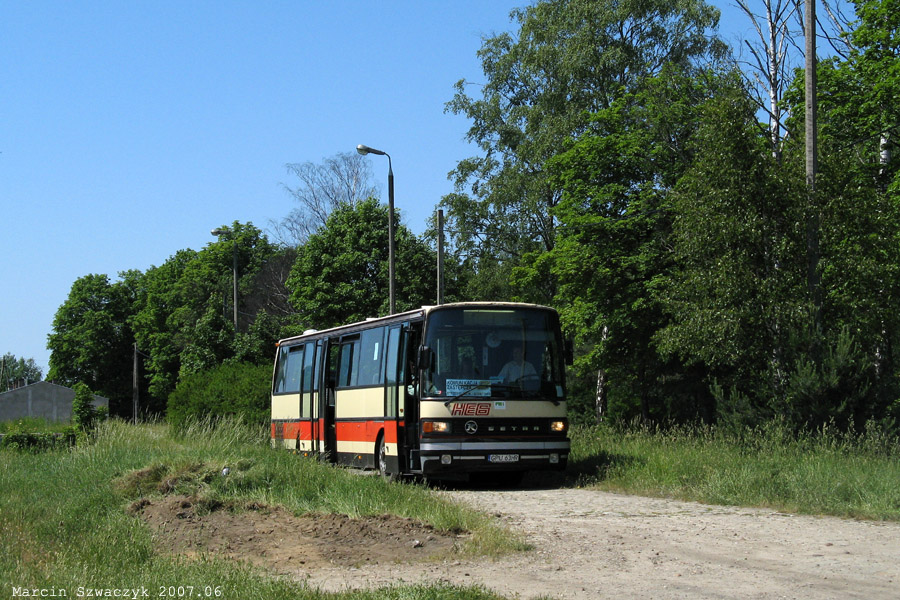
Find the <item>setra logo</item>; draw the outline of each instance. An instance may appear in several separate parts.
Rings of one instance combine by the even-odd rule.
[[[455,403],[451,412],[451,416],[486,416],[490,415],[491,409],[491,403]]]

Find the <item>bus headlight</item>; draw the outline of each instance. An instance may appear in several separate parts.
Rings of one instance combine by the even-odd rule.
[[[565,432],[567,428],[567,424],[566,421],[550,421],[550,429],[552,432],[561,433]]]
[[[422,426],[423,433],[429,434],[432,433],[449,433],[451,430],[449,422],[443,421],[423,421]]]

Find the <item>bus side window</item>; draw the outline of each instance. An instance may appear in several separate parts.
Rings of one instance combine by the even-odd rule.
[[[361,336],[360,347],[358,385],[362,386],[375,385],[381,385],[383,381],[382,359],[383,349],[384,327],[364,331]]]
[[[300,391],[300,381],[303,358],[304,345],[298,345],[290,347],[282,347],[280,351],[278,365],[278,372],[274,392],[275,394],[292,393],[296,393]]]
[[[304,358],[302,370],[302,382],[300,391],[303,397],[300,403],[300,416],[306,418],[311,416],[312,412],[312,401],[310,395],[313,388],[313,377],[315,353],[315,342],[308,342],[305,346]]]
[[[335,339],[328,342],[328,349],[327,364],[325,365],[326,389],[326,401],[327,405],[333,408],[335,404],[335,390],[340,384],[339,376],[340,358],[342,351],[339,341]]]
[[[402,383],[402,374],[403,356],[402,351],[399,347],[401,326],[393,326],[389,331],[385,342],[386,346],[384,363],[385,367],[384,378],[387,390],[386,396],[385,417],[396,417],[399,399],[398,388],[398,382]]]
[[[310,393],[313,389],[313,376],[315,352],[315,342],[306,343],[305,355],[303,365],[303,372],[302,393]]]
[[[356,386],[358,383],[359,341],[359,337],[355,339],[342,341],[340,354],[338,375],[337,388]]]
[[[278,351],[276,370],[276,374],[272,392],[275,394],[283,393],[285,383],[286,371],[286,364],[289,348],[281,346]]]
[[[323,356],[324,340],[319,340],[315,342],[315,348],[316,358],[314,362],[314,370],[312,384],[312,391],[316,393],[320,391],[323,360]]]

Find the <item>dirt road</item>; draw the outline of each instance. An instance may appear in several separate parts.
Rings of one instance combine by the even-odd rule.
[[[765,510],[712,506],[575,489],[460,490],[441,493],[499,517],[513,529],[524,531],[535,550],[494,561],[455,561],[408,565],[373,565],[357,569],[325,568],[303,576],[313,585],[330,590],[404,582],[446,581],[461,585],[478,584],[512,597],[574,599],[621,598],[824,599],[900,599],[900,525],[792,515]]]

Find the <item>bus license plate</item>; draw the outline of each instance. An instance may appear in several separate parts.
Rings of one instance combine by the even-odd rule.
[[[488,456],[489,462],[494,463],[513,463],[519,461],[519,454],[494,454]]]

